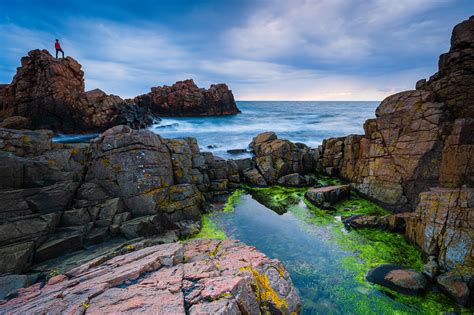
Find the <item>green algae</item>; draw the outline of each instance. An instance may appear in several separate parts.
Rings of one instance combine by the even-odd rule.
[[[366,281],[365,276],[370,269],[384,263],[394,263],[409,268],[421,271],[423,264],[419,250],[413,245],[406,241],[403,235],[376,229],[365,229],[346,231],[341,222],[337,220],[335,216],[346,216],[358,214],[382,216],[390,213],[386,210],[372,202],[363,198],[353,192],[350,198],[334,204],[335,212],[329,212],[313,205],[303,197],[308,188],[289,188],[277,186],[264,188],[252,188],[248,190],[256,200],[278,213],[288,211],[301,221],[310,224],[327,225],[333,235],[333,240],[341,250],[351,254],[344,257],[340,263],[341,272],[350,274],[361,286],[349,291],[345,285],[334,286],[329,283],[323,288],[331,299],[344,300],[343,305],[351,305],[350,309],[342,309],[343,313],[373,314],[380,310],[387,314],[408,314],[414,312],[421,314],[438,314],[442,311],[457,311],[463,313],[470,312],[453,304],[447,297],[440,293],[431,291],[423,296],[408,296]],[[299,269],[293,269],[293,276],[301,278],[317,276],[318,272],[309,266],[299,266]],[[318,290],[314,289],[304,293],[304,303],[314,304],[314,308],[321,309],[325,307],[321,302],[315,304],[308,296],[318,294]],[[361,294],[368,290],[376,290],[382,295],[378,298],[361,298]],[[325,313],[340,313],[328,304]],[[328,184],[339,184],[334,181]],[[384,295],[390,298],[381,298]]]
[[[226,212],[230,212],[234,210],[235,208],[239,203],[240,198],[245,192],[245,190],[241,188],[234,191],[228,198],[226,202],[226,203],[221,211]]]
[[[253,198],[270,209],[274,211],[279,214],[285,213],[289,207],[293,205],[298,204],[303,196],[307,189],[308,188],[302,188],[286,187],[275,185],[276,186],[264,187],[265,188],[257,187],[246,187],[247,191],[250,193]]]
[[[327,176],[328,175],[319,174],[315,174],[317,175],[310,175],[316,182],[318,185],[325,186],[329,186],[340,185],[343,183],[342,182],[339,178]]]
[[[201,218],[201,227],[200,232],[196,234],[187,239],[187,240],[196,239],[208,238],[209,239],[219,239],[223,240],[227,238],[227,237],[224,231],[218,227],[216,223],[210,218],[213,214],[204,214]]]
[[[389,212],[378,205],[360,196],[356,193],[352,191],[350,198],[339,202],[334,205],[336,209],[336,215],[348,216],[357,214],[364,215],[371,215],[382,216],[390,214]]]

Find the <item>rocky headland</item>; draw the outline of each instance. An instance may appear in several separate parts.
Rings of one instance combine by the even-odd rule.
[[[108,129],[86,145],[52,143],[53,131],[0,129],[0,274],[25,275],[33,264],[43,263],[72,251],[119,237],[124,239],[151,238],[157,235],[172,235],[171,240],[185,239],[199,231],[202,216],[212,205],[226,199],[229,193],[243,184],[255,186],[283,185],[292,187],[316,185],[306,192],[306,200],[319,208],[330,210],[337,201],[350,196],[350,190],[358,193],[394,212],[387,216],[356,216],[343,219],[348,228],[380,228],[400,233],[420,248],[424,260],[424,275],[392,265],[373,270],[369,278],[409,292],[422,292],[430,281],[463,306],[474,300],[474,16],[454,28],[450,51],[440,57],[439,72],[429,79],[417,83],[417,90],[398,93],[385,99],[376,110],[376,119],[368,119],[364,126],[365,134],[327,139],[317,149],[278,138],[272,131],[256,135],[250,145],[255,155],[251,159],[225,160],[200,150],[196,138],[166,139],[147,130],[136,130],[125,124],[122,114],[143,118],[136,110],[167,116],[171,109],[200,116],[202,110],[209,114],[231,114],[232,108],[221,104],[214,97],[229,105],[234,98],[225,86],[214,86],[208,91],[197,88],[192,81],[179,82],[171,87],[153,88],[151,93],[124,102],[127,111],[119,111],[120,106],[111,105],[122,101],[99,91],[83,92],[82,72],[73,59],[50,62],[47,51],[31,51],[11,85],[0,87],[3,113],[8,113],[2,124],[16,122],[23,127],[65,130],[76,108],[62,103],[71,96],[75,101],[67,104],[88,104],[90,114],[76,119],[94,130]],[[129,252],[122,250],[118,255],[99,256],[64,273],[9,295],[0,307],[8,313],[41,312],[46,308],[59,312],[101,312],[108,307],[122,312],[135,304],[142,311],[211,312],[288,312],[299,311],[299,301],[285,268],[277,261],[268,259],[254,249],[235,241],[191,241],[136,249],[132,244]],[[47,82],[44,94],[51,108],[46,106],[43,98],[34,98],[31,93],[44,90],[43,77],[49,78],[54,71],[29,65],[44,59],[46,67],[62,68],[56,72],[69,74]],[[322,185],[311,175],[318,172],[340,177],[347,185]],[[88,101],[74,103],[87,95],[107,106],[89,106]],[[55,119],[48,120],[38,112],[46,107]],[[119,125],[107,129],[112,116]],[[163,298],[146,298],[150,290]]]
[[[117,125],[126,124],[136,129],[148,127],[159,116],[190,116],[229,115],[239,113],[231,90],[224,84],[211,85],[209,89],[198,88],[192,80],[180,81],[169,87],[165,86],[153,88],[149,94],[142,95],[130,100],[125,100],[115,95],[109,95],[99,89],[85,92],[84,75],[81,65],[71,57],[56,59],[46,50],[33,50],[21,59],[21,63],[11,83],[0,85],[0,127],[19,129],[50,129],[57,132],[72,133],[83,133],[100,132]]]

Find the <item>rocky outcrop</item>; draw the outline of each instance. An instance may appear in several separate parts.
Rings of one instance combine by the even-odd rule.
[[[111,128],[87,144],[58,144],[51,141],[53,133],[47,130],[35,131],[0,129],[0,202],[2,206],[0,212],[0,273],[16,273],[25,271],[32,263],[46,260],[70,251],[79,250],[86,244],[98,243],[116,235],[133,238],[158,234],[174,230],[178,236],[186,236],[199,231],[201,214],[205,209],[207,203],[220,198],[239,185],[240,181],[238,167],[235,162],[214,157],[211,153],[201,152],[194,138],[164,139],[150,131],[132,129],[124,125]]]
[[[0,126],[7,128],[47,129],[68,133],[100,132],[117,125],[126,124],[136,129],[144,128],[153,123],[156,115],[176,116],[230,115],[238,112],[232,93],[225,84],[212,85],[208,90],[198,88],[192,80],[178,82],[170,87],[161,87],[153,88],[151,93],[137,97],[133,100],[126,101],[115,95],[109,95],[99,89],[85,92],[84,79],[84,73],[80,64],[71,57],[56,59],[46,50],[31,50],[26,57],[21,58],[21,67],[17,68],[17,72],[10,84],[6,85],[0,85]]]
[[[305,145],[300,143],[294,143],[288,140],[284,140],[278,139],[276,134],[272,132],[266,132],[256,136],[250,145],[255,154],[255,170],[246,170],[247,178],[252,182],[264,184],[257,174],[260,173],[267,185],[277,184],[281,177],[280,183],[288,182],[288,178],[281,178],[294,173],[303,174],[314,172],[314,151]],[[310,184],[311,180],[308,178],[297,179],[298,185]]]
[[[138,96],[127,102],[143,107],[148,108],[155,114],[161,116],[199,116],[222,115],[229,115],[236,114],[240,112],[236,105],[232,92],[228,88],[226,84],[219,84],[211,85],[209,89],[198,88],[192,79],[179,81],[171,86],[153,87],[150,93]]]
[[[119,96],[108,95],[99,90],[84,92],[84,74],[79,63],[69,56],[63,59],[56,59],[45,50],[31,50],[26,57],[21,58],[21,64],[11,83],[3,88],[0,94],[0,118],[8,119],[14,116],[20,116],[29,120],[29,124],[24,126],[33,129],[45,128],[65,132],[92,132],[103,131],[115,125],[128,123],[137,125],[135,121],[128,121],[132,115],[140,109],[136,108],[125,107],[123,100]],[[140,115],[140,121],[139,125],[144,126],[151,123],[150,115]],[[11,127],[7,123],[3,122],[4,127]]]
[[[74,313],[114,313],[131,312],[163,314],[251,314],[265,313],[292,314],[299,311],[301,303],[287,271],[279,261],[270,259],[252,247],[247,246],[237,241],[197,240],[183,244],[175,243],[148,247],[123,255],[112,258],[102,257],[71,270],[65,275],[59,275],[52,278],[43,286],[39,283],[25,289],[21,289],[7,301],[0,302],[1,313],[47,313],[51,314]]]
[[[337,174],[351,181],[358,191],[394,210],[404,210],[415,209],[419,200],[419,193],[427,190],[431,187],[441,186],[448,187],[473,186],[474,170],[474,109],[473,96],[474,84],[474,49],[474,38],[472,31],[474,23],[474,16],[454,28],[450,52],[440,57],[439,72],[430,78],[428,82],[421,81],[417,85],[417,90],[403,92],[387,97],[376,110],[376,118],[366,121],[364,126],[365,134],[325,140],[318,150],[318,170],[333,174]]]
[[[436,257],[442,272],[461,269],[465,279],[474,275],[474,226],[472,217],[474,178],[474,16],[454,28],[449,52],[440,56],[439,71],[428,80],[421,80],[416,85],[416,90],[403,92],[387,97],[376,110],[376,118],[367,120],[364,126],[365,135],[353,135],[325,140],[317,151],[316,170],[339,176],[351,182],[352,188],[394,211],[415,211],[412,215],[405,217],[406,236],[423,250],[424,256]],[[377,225],[377,221],[359,218],[351,223],[358,225]]]

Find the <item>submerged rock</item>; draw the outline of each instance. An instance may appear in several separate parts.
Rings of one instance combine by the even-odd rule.
[[[305,195],[306,199],[316,206],[322,208],[330,208],[333,204],[350,196],[350,185],[340,185],[338,186],[331,186],[316,188],[311,188],[307,191]]]
[[[44,287],[39,284],[18,291],[16,296],[0,305],[3,313],[50,313],[54,314],[79,312],[94,313],[104,313],[135,312],[161,314],[194,314],[228,312],[235,314],[279,313],[284,314],[297,313],[300,309],[301,303],[287,271],[279,261],[268,258],[254,248],[234,240],[196,240],[184,244],[176,243],[148,247],[123,255],[111,258],[101,257],[69,271],[66,276],[62,275],[51,278]]]
[[[406,269],[394,264],[383,264],[372,269],[367,273],[366,279],[371,282],[387,287],[403,294],[414,295],[418,295],[423,293],[427,290],[429,283],[423,274],[411,269]]]
[[[464,306],[468,304],[470,297],[471,293],[468,285],[469,275],[467,278],[460,275],[455,272],[451,272],[440,275],[436,279],[439,288],[446,294],[450,297],[457,303]]]

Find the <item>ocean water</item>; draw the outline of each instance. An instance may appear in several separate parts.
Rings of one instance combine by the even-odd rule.
[[[226,150],[239,149],[247,149],[248,145],[257,134],[266,131],[275,131],[279,138],[304,143],[312,147],[319,146],[324,138],[363,133],[363,124],[366,119],[375,117],[375,110],[380,102],[342,102],[302,101],[238,101],[237,105],[243,113],[237,115],[229,116],[178,118],[163,118],[159,124],[154,125],[149,129],[166,138],[187,137],[196,137],[202,151],[210,151],[218,156],[226,158],[239,158],[249,154],[230,154]]]

